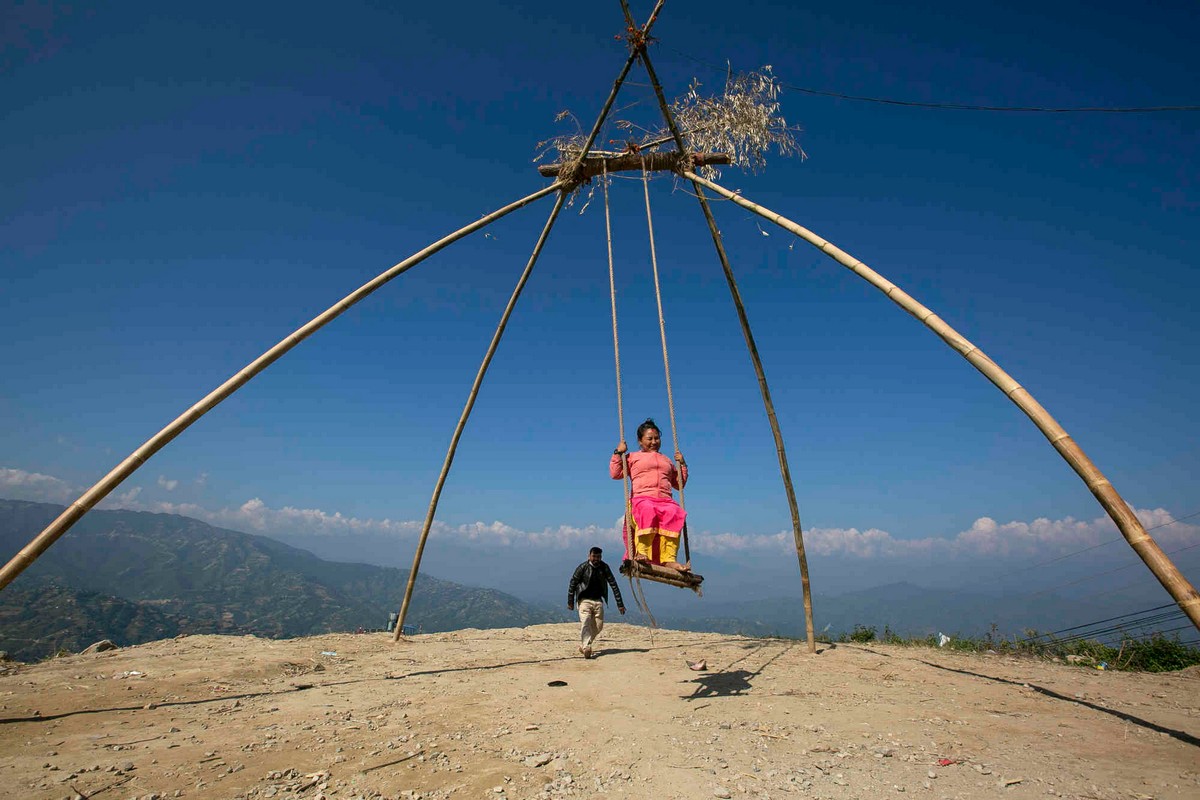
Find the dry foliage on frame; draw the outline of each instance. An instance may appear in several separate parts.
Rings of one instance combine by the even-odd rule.
[[[715,96],[701,95],[699,80],[693,80],[688,92],[674,102],[671,111],[690,151],[727,153],[734,166],[756,173],[766,167],[766,155],[773,149],[781,156],[806,156],[796,137],[799,128],[790,127],[780,112],[781,88],[769,65],[758,71],[729,74],[722,94]],[[581,129],[537,143],[534,163],[553,154],[556,160],[565,163],[578,158],[586,138]],[[663,124],[632,147],[648,152],[673,141]],[[614,120],[615,127],[628,131],[647,129],[629,120]],[[699,168],[698,173],[710,180],[719,176],[719,171],[710,165]],[[622,151],[604,151],[593,149],[588,155],[619,155]],[[557,114],[556,122],[575,118],[568,110]]]
[[[769,65],[758,71],[741,73],[729,73],[723,94],[716,96],[704,96],[699,91],[700,83],[694,80],[688,92],[674,103],[672,111],[690,150],[728,153],[734,166],[756,173],[766,167],[766,154],[773,148],[782,156],[806,156],[795,136],[798,129],[790,127],[780,112],[779,98],[781,88]],[[699,168],[699,174],[710,179],[720,174],[713,166]]]

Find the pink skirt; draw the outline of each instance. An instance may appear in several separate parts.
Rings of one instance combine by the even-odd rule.
[[[646,496],[633,496],[631,501],[634,529],[636,537],[655,535],[678,540],[686,520],[686,512],[672,498],[661,498]],[[629,534],[629,521],[626,520],[624,538],[626,547],[625,558],[630,558],[631,546],[631,538]],[[657,562],[658,558],[651,558]]]

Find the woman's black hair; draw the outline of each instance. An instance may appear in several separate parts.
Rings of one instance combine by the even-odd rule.
[[[645,431],[651,429],[659,432],[661,439],[661,431],[653,420],[652,418],[647,418],[637,429],[637,441],[640,441]]]

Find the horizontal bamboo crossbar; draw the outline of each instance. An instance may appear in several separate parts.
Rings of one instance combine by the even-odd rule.
[[[616,156],[589,156],[582,161],[572,179],[577,182],[587,180],[603,172],[630,171],[675,171],[681,168],[681,157],[676,151],[645,154],[624,154]],[[723,153],[692,153],[690,165],[700,166],[715,165],[729,165],[730,155]],[[546,177],[558,177],[565,167],[573,167],[576,162],[572,161],[566,164],[562,163],[538,166],[538,173]]]

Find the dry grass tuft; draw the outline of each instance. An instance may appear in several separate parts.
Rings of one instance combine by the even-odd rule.
[[[798,155],[807,158],[796,137],[800,129],[788,125],[780,110],[781,87],[769,64],[757,71],[728,74],[723,93],[713,96],[702,95],[700,81],[694,80],[686,93],[675,101],[671,109],[688,151],[727,153],[733,165],[756,174],[765,168],[768,154],[773,150],[783,157]],[[576,117],[565,109],[556,116],[555,122],[569,121],[576,130],[540,142],[536,145],[534,163],[548,157],[560,163],[569,164],[579,159],[586,136]],[[647,152],[674,143],[664,122],[652,131],[626,118],[611,121],[619,130],[644,132],[645,138],[639,143],[629,142],[630,147]],[[721,174],[714,166],[701,166],[697,171],[706,178],[717,179]],[[589,156],[618,155],[624,151],[606,151],[592,149]],[[567,169],[561,177],[570,177]]]
[[[723,94],[709,98],[700,94],[700,82],[694,81],[686,94],[675,102],[672,111],[690,150],[728,153],[734,166],[756,173],[766,167],[766,154],[773,148],[782,156],[806,156],[795,135],[799,129],[790,127],[780,112],[779,98],[781,88],[769,65],[756,72],[729,73]],[[715,167],[705,166],[698,171],[706,178],[715,179],[720,173]]]

